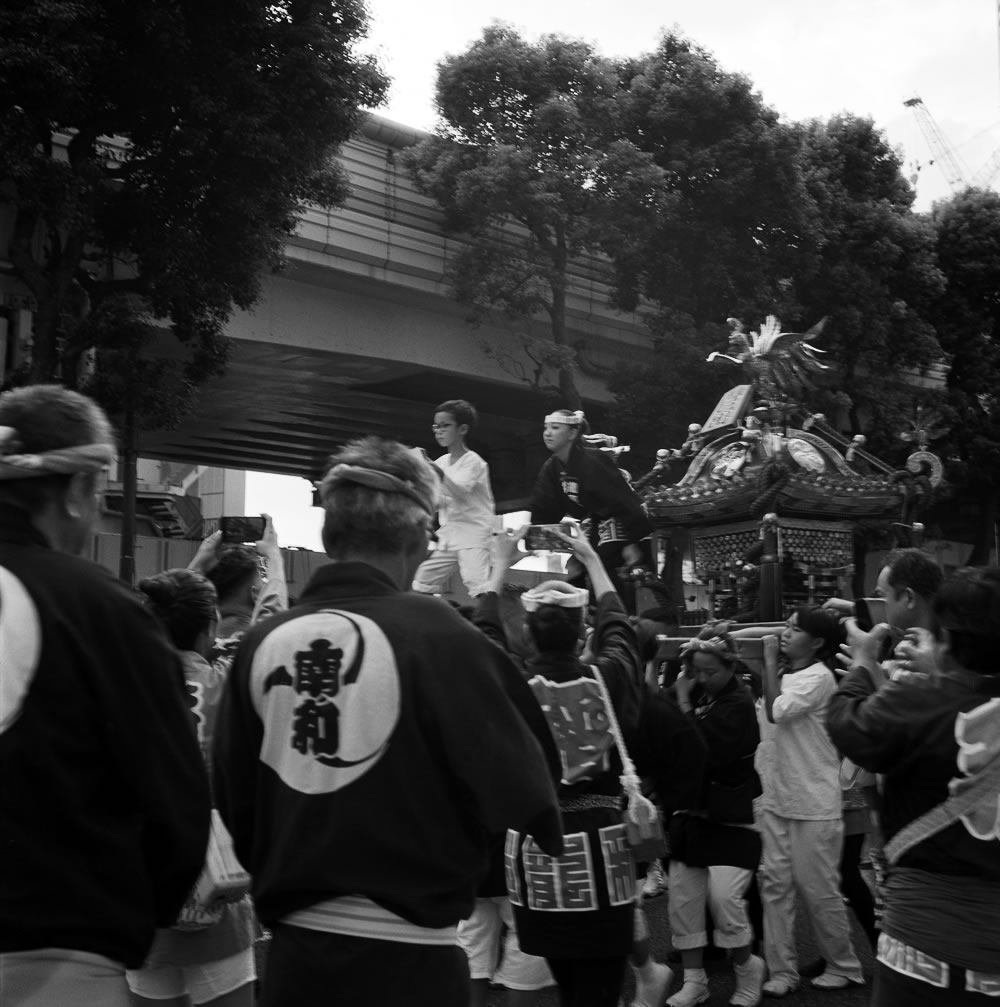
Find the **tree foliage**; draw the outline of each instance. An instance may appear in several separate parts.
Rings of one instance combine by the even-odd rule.
[[[196,0],[18,0],[0,8],[0,200],[14,209],[8,252],[16,275],[37,302],[28,379],[77,381],[76,364],[86,349],[97,348],[98,371],[134,357],[147,319],[166,319],[191,352],[183,371],[173,376],[168,398],[225,364],[224,324],[234,307],[249,308],[259,295],[262,271],[278,264],[302,201],[337,204],[346,194],[346,180],[331,155],[361,122],[361,106],[377,105],[387,84],[375,65],[353,51],[367,27],[361,0],[208,3]]]
[[[631,308],[642,297],[660,309],[659,327],[671,329],[691,325],[697,330],[732,316],[756,317],[779,308],[779,281],[788,274],[809,223],[803,211],[804,193],[797,160],[798,138],[779,122],[777,113],[765,105],[747,77],[722,70],[712,55],[687,39],[673,32],[664,34],[656,51],[621,64],[620,130],[662,168],[664,196],[615,255],[618,301]]]
[[[913,191],[902,174],[900,157],[870,120],[842,114],[827,121],[812,121],[798,126],[801,139],[800,167],[812,220],[810,240],[804,244],[790,280],[799,319],[806,323],[828,316],[822,344],[836,364],[839,383],[849,397],[852,431],[875,435],[875,447],[893,444],[899,417],[911,411],[920,393],[914,383],[890,379],[903,368],[919,370],[943,358],[932,321],[932,307],[944,288],[944,278],[937,266],[933,229],[926,219],[912,212]]]
[[[941,447],[950,461],[949,478],[965,487],[980,504],[980,524],[971,563],[987,562],[1000,502],[1000,194],[970,188],[935,206],[931,218],[936,235],[938,262],[948,284],[937,304],[935,316],[939,338],[950,359],[946,416],[949,433]]]
[[[532,44],[507,25],[494,24],[464,53],[446,58],[439,66],[436,95],[442,126],[437,134],[408,151],[404,159],[421,190],[434,197],[444,211],[445,230],[467,239],[449,265],[456,296],[472,306],[474,320],[496,311],[510,318],[545,317],[555,351],[548,356],[558,374],[560,395],[571,407],[581,404],[573,375],[573,354],[567,334],[567,291],[572,260],[607,247],[639,221],[657,198],[661,174],[650,155],[614,133],[619,84],[613,67],[584,42],[549,35]]]

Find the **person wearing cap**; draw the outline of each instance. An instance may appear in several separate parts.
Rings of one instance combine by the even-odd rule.
[[[350,443],[334,455],[319,488],[325,511],[323,542],[332,562],[316,571],[293,608],[249,630],[237,653],[218,714],[213,763],[218,806],[233,837],[237,855],[253,878],[252,894],[260,920],[273,931],[262,1007],[325,1007],[333,994],[344,1003],[468,1007],[469,975],[465,956],[457,944],[457,924],[471,913],[494,836],[510,827],[531,830],[543,850],[558,855],[562,842],[557,799],[545,754],[528,722],[541,720],[533,696],[510,659],[452,608],[408,589],[425,556],[438,502],[438,477],[428,462],[396,442],[368,438]]]
[[[87,397],[54,385],[21,388],[0,395],[0,778],[3,790],[0,824],[0,1002],[11,1007],[126,1007],[129,1003],[125,971],[140,966],[153,941],[155,929],[173,924],[203,865],[209,830],[210,792],[183,683],[181,663],[163,631],[130,590],[97,565],[82,557],[99,513],[98,478],[116,456],[110,424],[101,409]]]
[[[579,520],[592,519],[591,540],[608,570],[614,571],[624,560],[632,566],[642,563],[648,551],[643,542],[650,536],[652,529],[641,503],[622,471],[607,453],[587,447],[585,438],[590,430],[584,412],[559,409],[544,418],[543,442],[552,455],[542,466],[533,489],[530,506],[532,524],[557,524],[567,516]]]

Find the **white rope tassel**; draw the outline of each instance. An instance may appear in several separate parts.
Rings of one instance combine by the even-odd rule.
[[[637,828],[640,838],[651,838],[656,834],[658,822],[658,812],[656,806],[642,794],[640,780],[626,747],[610,694],[597,664],[591,665],[605,705],[611,731],[617,747],[623,768],[620,780],[628,800],[624,818]]]

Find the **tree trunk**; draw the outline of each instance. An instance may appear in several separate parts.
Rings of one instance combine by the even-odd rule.
[[[134,404],[130,401],[126,406],[123,421],[122,481],[122,499],[119,578],[130,586],[134,586],[135,568],[136,514],[138,425]]]
[[[39,303],[32,320],[31,357],[29,372],[31,384],[51,383],[55,378],[58,359],[56,334],[58,318],[57,307],[52,299]]]
[[[551,325],[554,342],[561,347],[567,346],[566,331],[566,270],[568,258],[564,248],[560,245],[555,264],[555,276],[552,282],[552,294]],[[582,409],[582,400],[576,385],[573,365],[566,365],[558,368],[558,382],[561,396],[566,407],[573,410]]]

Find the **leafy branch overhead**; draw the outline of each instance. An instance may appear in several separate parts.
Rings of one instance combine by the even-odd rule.
[[[248,308],[258,299],[265,270],[278,266],[304,200],[333,205],[344,199],[348,181],[332,156],[386,91],[386,80],[372,61],[353,52],[366,30],[366,13],[360,1],[203,4],[200,0],[139,0],[125,5],[105,0],[41,0],[30,4],[5,5],[0,14],[0,200],[14,211],[9,257],[35,302],[33,342],[26,378],[36,381],[59,378],[75,384],[81,354],[96,347],[98,371],[118,354],[113,322],[124,324],[123,312],[168,321],[175,336],[191,349],[181,385],[222,369],[226,356],[223,328],[234,308]]]
[[[495,23],[463,54],[446,58],[439,66],[436,95],[441,122],[439,133],[405,152],[404,159],[420,189],[441,205],[446,230],[467,239],[449,266],[456,297],[470,305],[477,320],[495,311],[509,318],[543,317],[553,343],[570,349],[567,295],[575,260],[601,252],[623,238],[631,224],[659,200],[662,174],[652,157],[615,132],[618,80],[614,66],[581,41],[549,35],[531,44],[510,27]],[[557,369],[560,394],[569,406],[581,405],[569,353]]]

